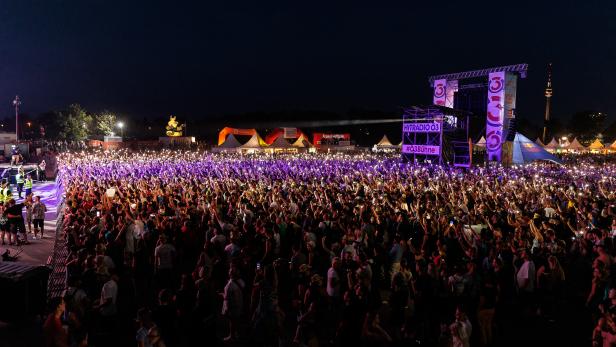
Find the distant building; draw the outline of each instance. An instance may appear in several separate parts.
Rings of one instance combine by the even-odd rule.
[[[6,144],[8,143],[15,142],[16,140],[16,134],[13,132],[0,132],[0,145]]]

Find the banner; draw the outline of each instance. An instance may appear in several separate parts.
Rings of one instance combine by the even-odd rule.
[[[292,139],[297,138],[297,128],[289,128],[285,127],[284,129],[283,127],[284,133],[284,138],[287,139],[291,138]]]
[[[436,156],[440,155],[440,146],[424,145],[403,145],[402,148],[402,153],[412,154],[431,155],[436,155]]]
[[[435,122],[431,123],[407,123],[403,124],[403,132],[410,133],[437,133],[441,132],[441,123]]]
[[[446,81],[446,98],[445,107],[452,108],[454,108],[454,104],[455,94],[458,90],[458,80],[450,80]]]
[[[442,106],[446,106],[446,98],[447,80],[445,79],[434,80],[434,85],[433,104],[436,105]]]
[[[505,78],[505,100],[504,104],[503,139],[503,143],[508,139],[512,139],[508,133],[511,126],[510,124],[513,118],[515,120],[516,97],[517,83],[517,75],[510,73],[506,73]],[[515,136],[515,134],[511,134],[511,136]],[[516,129],[511,129],[514,131]]]
[[[488,85],[488,102],[487,109],[486,132],[486,148],[488,156],[488,161],[501,161],[503,134],[504,109],[505,95],[505,72],[495,72],[489,74]]]
[[[505,111],[505,118],[515,118],[516,99],[517,81],[517,75],[508,72],[505,76],[506,80],[505,81],[505,105],[504,103]]]

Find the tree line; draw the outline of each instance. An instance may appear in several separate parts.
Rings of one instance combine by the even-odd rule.
[[[110,136],[117,133],[117,118],[115,114],[109,111],[103,111],[99,113],[89,113],[80,104],[71,104],[66,109],[58,111],[51,111],[41,114],[37,117],[31,117],[26,114],[20,114],[19,125],[20,135],[20,139],[41,139],[75,141],[84,140],[96,136]],[[0,126],[1,130],[6,131],[14,131],[15,127],[15,117],[8,117],[1,121]]]
[[[352,109],[344,113],[340,113],[311,110],[294,110],[274,112],[254,112],[221,117],[209,116],[205,119],[180,117],[182,123],[188,122],[189,136],[198,136],[200,140],[215,143],[218,131],[225,126],[258,128],[266,132],[280,126],[295,126],[295,122],[325,120],[366,119],[389,119],[402,116],[399,111],[389,112],[359,109]],[[36,117],[30,117],[26,114],[20,114],[20,139],[40,139],[73,141],[119,134],[118,117],[114,112],[105,110],[97,113],[89,112],[79,104],[72,104],[62,110],[46,112]],[[616,135],[616,122],[610,125],[606,114],[595,111],[581,111],[572,115],[568,121],[563,122],[560,117],[554,117],[548,126],[550,138],[564,136],[578,137],[580,141],[589,142],[598,137],[612,140]],[[387,134],[391,140],[399,141],[399,123],[383,123],[385,124],[330,126],[309,127],[302,129],[309,132],[316,131],[348,132],[359,142],[371,143],[379,140],[383,134]],[[161,117],[153,119],[124,119],[128,126],[124,130],[128,135],[133,134],[140,138],[154,138],[164,135],[164,127],[169,117]],[[533,123],[524,117],[519,117],[516,130],[532,138],[542,135],[542,120],[535,119]],[[0,131],[15,131],[15,116],[0,120]],[[483,123],[483,119],[479,116],[474,122]],[[470,134],[478,137],[482,134]],[[477,124],[481,129],[484,124]]]

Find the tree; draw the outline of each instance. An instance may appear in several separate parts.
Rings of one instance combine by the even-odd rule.
[[[571,118],[569,124],[569,129],[575,137],[580,137],[580,140],[590,141],[597,137],[604,129],[604,123],[607,117],[605,113],[594,111],[584,111],[575,113]]]
[[[116,115],[108,111],[103,111],[95,116],[96,129],[98,134],[105,136],[110,136],[114,135],[114,129],[116,125],[117,119]]]
[[[62,140],[85,140],[90,134],[91,126],[93,118],[78,104],[70,104],[67,110],[58,112],[57,113],[56,119],[58,127],[58,138]]]
[[[44,134],[45,132],[44,138],[51,140],[57,140],[58,138],[59,131],[58,112],[52,111],[48,111],[38,115],[36,118],[37,123],[44,128]]]

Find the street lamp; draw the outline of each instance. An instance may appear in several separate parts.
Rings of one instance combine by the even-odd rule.
[[[120,122],[117,123],[117,127],[120,128],[121,133],[121,137],[123,137],[123,133],[124,123],[120,121]]]
[[[13,104],[15,108],[16,124],[16,143],[19,139],[19,124],[18,117],[19,107],[21,104],[20,98],[17,94],[14,100],[13,99]]]

